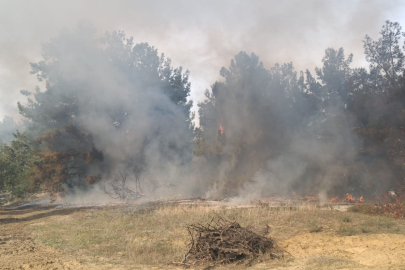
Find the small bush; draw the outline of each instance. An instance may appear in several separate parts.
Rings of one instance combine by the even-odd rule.
[[[357,232],[357,230],[352,226],[341,226],[337,231],[338,234],[345,236],[351,236],[356,234]]]
[[[308,221],[309,225],[309,232],[312,233],[321,232],[322,230],[322,226],[319,225],[317,221],[318,220],[310,220]]]

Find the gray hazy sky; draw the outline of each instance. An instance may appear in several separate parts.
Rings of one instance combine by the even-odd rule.
[[[344,47],[347,54],[354,53],[354,66],[365,66],[361,39],[367,34],[376,38],[381,27],[386,19],[398,22],[404,26],[405,12],[404,7],[405,1],[349,0],[324,1],[320,0],[272,1],[205,0],[197,1],[167,0],[161,1],[113,0],[71,0],[67,1],[47,0],[0,0],[0,121],[5,114],[18,118],[17,101],[24,101],[25,97],[18,93],[20,89],[33,90],[38,83],[35,76],[29,74],[30,68],[29,63],[41,60],[41,43],[57,35],[62,28],[74,28],[79,21],[91,21],[98,29],[101,35],[104,31],[124,30],[128,36],[133,36],[135,43],[146,42],[156,47],[172,59],[174,66],[181,66],[191,71],[192,93],[191,97],[196,103],[203,99],[203,93],[219,76],[219,69],[223,66],[228,66],[231,58],[240,51],[255,52],[269,69],[274,63],[293,62],[298,71],[308,68],[312,71],[315,66],[320,66],[324,51],[328,47]]]

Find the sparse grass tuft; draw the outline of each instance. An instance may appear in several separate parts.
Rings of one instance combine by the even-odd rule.
[[[352,221],[350,217],[346,216],[344,216],[342,220],[343,222],[348,223]]]
[[[310,257],[306,262],[307,268],[304,269],[343,269],[341,268],[347,269],[352,266],[353,266],[353,262],[346,260],[342,258],[338,258],[322,256],[318,256],[314,257]]]
[[[372,232],[371,228],[366,226],[362,226],[361,228],[360,226],[360,231],[363,233],[368,233]]]
[[[343,236],[351,236],[357,234],[358,231],[352,226],[343,226],[339,227],[337,231],[338,233],[339,234]]]
[[[322,230],[322,226],[320,226],[317,220],[310,220],[308,221],[309,225],[309,231],[310,233],[314,233],[321,232]]]
[[[395,222],[391,221],[393,220],[388,219],[384,218],[386,219],[378,218],[377,223],[378,226],[382,228],[388,228],[388,229],[392,227],[394,224],[395,226]]]

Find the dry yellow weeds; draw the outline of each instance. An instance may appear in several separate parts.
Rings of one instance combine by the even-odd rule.
[[[302,234],[280,243],[280,246],[286,250],[297,259],[307,259],[319,257],[332,257],[339,258],[354,262],[363,266],[386,268],[385,267],[405,267],[405,235],[389,234],[372,234],[349,236],[336,236],[324,234]]]

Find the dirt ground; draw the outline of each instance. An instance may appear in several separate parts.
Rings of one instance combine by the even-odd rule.
[[[304,234],[292,238],[281,243],[281,247],[283,248],[296,258],[308,258],[314,262],[335,258],[339,258],[343,261],[354,262],[353,268],[361,267],[367,269],[405,269],[405,235],[387,234],[374,234],[366,235],[344,236],[339,237],[322,234]]]
[[[277,244],[291,255],[291,259],[272,263],[260,262],[252,266],[251,269],[405,269],[405,234],[389,234],[385,233],[375,234],[366,234],[347,236],[341,236],[327,232],[319,233],[300,233],[286,240],[281,241]],[[99,258],[96,262],[90,258],[80,255],[80,252],[70,252],[47,245],[35,239],[28,228],[39,224],[56,223],[62,223],[70,217],[79,213],[87,215],[86,209],[72,208],[53,209],[44,207],[34,207],[16,210],[0,206],[0,269],[141,269],[183,269],[176,266],[166,265],[149,266],[135,265],[117,266],[107,259],[103,263],[103,258]],[[221,267],[218,269],[236,269],[232,267]]]
[[[38,222],[38,219],[44,222],[51,217],[44,214],[38,213],[39,217],[34,218],[26,214],[36,210],[25,211],[7,211],[4,207],[0,211],[0,269],[94,269],[96,268],[86,267],[82,265],[73,257],[63,253],[51,247],[44,246],[33,240],[29,233],[24,229],[34,222]]]

